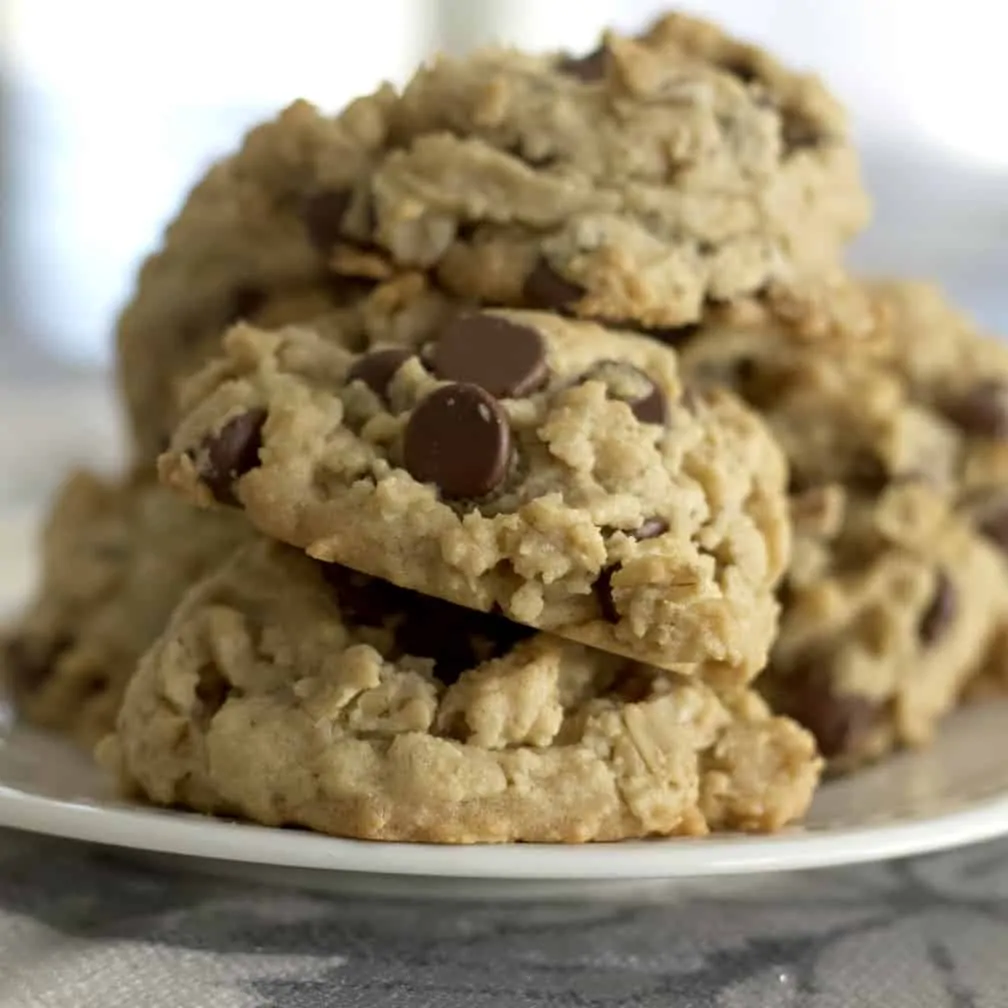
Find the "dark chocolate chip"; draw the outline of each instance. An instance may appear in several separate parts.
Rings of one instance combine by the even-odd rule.
[[[546,347],[542,336],[536,329],[509,321],[501,317],[483,313],[471,313],[457,316],[444,327],[431,351],[430,360],[432,369],[439,378],[450,381],[476,384],[497,398],[515,398],[527,395],[542,385],[548,377]]]
[[[639,422],[664,425],[668,418],[668,408],[664,393],[650,378],[637,368],[627,363],[615,361],[602,361],[595,365],[584,375],[584,380],[597,380],[606,383],[610,397],[627,402]]]
[[[199,468],[200,478],[220,503],[238,504],[233,489],[233,481],[259,465],[259,450],[261,446],[261,431],[267,417],[267,410],[260,408],[253,408],[228,420],[216,435],[210,435],[203,441]]]
[[[384,399],[391,381],[403,363],[414,355],[413,351],[403,348],[387,348],[373,351],[359,358],[351,367],[347,373],[347,383],[358,380],[367,385],[375,394]]]
[[[585,292],[583,288],[559,275],[546,260],[541,258],[527,277],[523,286],[523,297],[526,303],[533,307],[557,311],[567,308],[582,298]]]
[[[977,517],[977,526],[980,533],[1006,554],[1008,554],[1008,495],[1000,499],[995,498],[991,503],[982,508]]]
[[[669,527],[667,521],[659,517],[652,517],[644,521],[641,526],[629,534],[635,539],[639,541],[654,538],[665,533]]]
[[[581,57],[565,57],[558,63],[558,68],[562,73],[575,77],[584,82],[594,82],[604,78],[606,65],[606,51],[604,47],[600,47]]]
[[[603,618],[608,622],[616,624],[620,621],[620,615],[613,598],[612,591],[612,577],[619,568],[620,564],[611,564],[602,570],[592,586],[596,598]]]
[[[959,396],[945,403],[945,412],[949,419],[966,433],[980,437],[1002,439],[1008,437],[1008,385],[997,380],[987,380],[979,383]]]
[[[883,706],[867,697],[833,692],[829,664],[817,664],[815,658],[811,658],[807,666],[796,670],[788,679],[782,688],[786,690],[778,706],[782,712],[793,717],[806,727],[816,739],[821,754],[828,759],[837,758],[856,751],[878,723],[883,710]]]
[[[947,632],[956,618],[958,607],[958,596],[954,584],[944,571],[938,570],[936,574],[936,581],[933,596],[927,608],[922,615],[918,627],[918,633],[921,643],[926,646],[931,646],[938,642]]]
[[[324,190],[316,193],[305,200],[302,212],[302,216],[309,238],[314,246],[322,252],[328,252],[340,238],[343,219],[352,199],[352,191],[345,190]]]
[[[248,284],[237,287],[232,296],[228,317],[228,321],[232,323],[252,318],[264,305],[267,299],[267,294],[263,289],[254,285]]]
[[[510,424],[506,415],[493,397],[477,385],[455,383],[437,388],[415,408],[406,426],[403,449],[405,467],[417,481],[436,484],[445,498],[464,499],[483,497],[501,484],[506,476],[511,456],[512,441]]]

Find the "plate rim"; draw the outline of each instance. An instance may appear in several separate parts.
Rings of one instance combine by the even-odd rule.
[[[0,826],[113,847],[242,863],[341,872],[462,879],[587,881],[695,878],[806,870],[909,857],[994,838],[1008,833],[1008,793],[977,801],[963,808],[917,820],[810,832],[795,829],[771,836],[664,838],[575,845],[530,843],[455,845],[402,843],[333,837],[305,831],[216,819],[193,812],[79,802],[36,795],[0,784]]]

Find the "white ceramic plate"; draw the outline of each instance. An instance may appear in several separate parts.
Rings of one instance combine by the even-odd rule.
[[[929,751],[903,754],[878,767],[823,786],[804,825],[772,837],[730,836],[697,840],[677,839],[578,846],[524,845],[454,847],[341,840],[294,830],[266,828],[125,803],[114,798],[108,782],[81,753],[59,740],[14,724],[0,702],[0,825],[147,852],[182,856],[189,865],[210,870],[252,870],[259,879],[271,869],[300,870],[300,881],[340,877],[375,890],[379,879],[444,886],[451,880],[481,881],[507,896],[529,891],[521,882],[533,884],[536,895],[543,895],[545,883],[584,891],[585,884],[664,879],[680,880],[786,871],[885,859],[947,848],[1008,833],[1008,699],[963,710],[951,719]],[[0,522],[0,614],[26,595],[30,577],[33,516],[8,512]]]
[[[729,836],[711,839],[675,839],[577,846],[521,845],[454,847],[341,840],[295,830],[267,828],[124,803],[114,798],[105,779],[80,754],[60,741],[12,724],[0,734],[0,825],[138,850],[257,865],[334,872],[451,879],[556,882],[690,878],[784,871],[883,859],[946,848],[1008,832],[1008,701],[963,710],[952,719],[934,747],[922,753],[905,754],[859,775],[824,786],[804,826],[770,837]]]

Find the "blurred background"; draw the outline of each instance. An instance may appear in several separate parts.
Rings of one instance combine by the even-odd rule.
[[[438,0],[367,0],[357,3],[287,0],[282,6],[234,0],[86,0],[0,0],[0,368],[101,371],[110,365],[110,333],[118,307],[128,294],[133,273],[199,171],[233,146],[242,130],[300,94],[331,110],[385,78],[401,83],[419,60],[435,49],[464,50],[482,41],[504,40],[532,48],[587,49],[604,23],[636,29],[663,6],[648,0]],[[1004,116],[1008,63],[1004,55],[1008,6],[985,0],[851,0],[829,4],[798,0],[696,0],[688,6],[775,50],[788,62],[818,70],[852,109],[877,207],[877,222],[852,252],[854,263],[868,268],[936,276],[990,326],[1008,331],[1008,136]]]

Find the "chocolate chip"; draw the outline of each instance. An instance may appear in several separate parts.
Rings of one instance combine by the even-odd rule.
[[[620,564],[611,564],[602,570],[592,586],[596,598],[603,618],[610,623],[618,623],[621,617],[615,605],[612,593],[612,577],[619,568]]]
[[[945,571],[939,570],[936,573],[936,582],[933,596],[927,608],[922,615],[918,627],[918,633],[921,643],[926,646],[932,646],[944,636],[956,618],[958,606],[957,590]]]
[[[809,658],[809,666],[798,669],[788,679],[783,688],[785,692],[777,706],[782,712],[796,719],[812,733],[823,756],[831,759],[855,752],[876,726],[883,712],[882,705],[862,695],[834,693],[828,664],[815,664],[816,658]]]
[[[533,307],[557,311],[563,310],[582,298],[585,292],[583,288],[559,275],[546,260],[541,258],[527,277],[523,286],[523,297],[526,303]]]
[[[232,323],[250,319],[262,308],[268,298],[266,292],[260,287],[249,284],[237,287],[232,296],[230,309],[228,315],[228,321]]]
[[[987,380],[979,383],[961,395],[945,403],[945,412],[949,419],[966,433],[980,437],[1002,439],[1008,437],[1008,385],[998,380]]]
[[[497,398],[513,398],[527,395],[543,384],[548,375],[545,342],[536,329],[509,321],[501,317],[482,313],[458,315],[443,328],[430,354],[431,368],[439,378],[450,381],[476,384]]]
[[[340,238],[343,219],[352,199],[351,190],[342,190],[324,190],[316,193],[305,200],[302,212],[302,218],[310,240],[315,247],[323,252],[328,252]]]
[[[508,418],[493,397],[477,385],[455,383],[438,388],[424,399],[414,410],[406,426],[403,449],[405,467],[416,480],[436,484],[445,498],[462,499],[482,497],[497,487],[505,478],[511,456],[512,438]]]
[[[604,78],[606,65],[606,51],[604,47],[600,47],[581,57],[565,57],[558,63],[558,69],[563,73],[585,82],[594,82]]]
[[[199,471],[200,478],[219,502],[232,505],[238,503],[233,490],[233,481],[258,466],[262,427],[267,417],[267,410],[260,408],[253,408],[230,419],[216,435],[210,435],[203,441]]]
[[[632,365],[617,361],[601,361],[586,373],[583,380],[598,380],[606,384],[610,397],[627,402],[639,422],[663,425],[667,422],[668,410],[665,395],[649,377]]]
[[[1008,554],[1008,496],[999,499],[995,498],[981,509],[977,517],[977,523],[978,531],[995,545],[1003,552]]]
[[[654,538],[668,531],[669,527],[667,521],[659,517],[652,517],[644,521],[641,526],[629,534],[635,539],[639,541]]]
[[[351,367],[347,373],[347,383],[357,380],[362,381],[380,398],[385,399],[389,384],[403,363],[414,355],[413,351],[403,348],[387,348],[373,351],[359,358]]]

